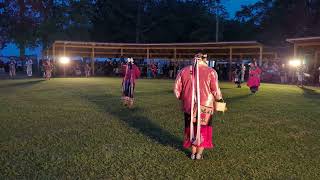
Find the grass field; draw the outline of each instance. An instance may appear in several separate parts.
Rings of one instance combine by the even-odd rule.
[[[114,78],[84,78],[64,79],[45,81],[36,79],[26,80],[0,80],[0,179],[89,179],[200,179],[320,179],[320,89],[310,87],[302,89],[295,86],[263,84],[259,93],[255,95],[250,95],[248,88],[237,89],[230,83],[221,83],[221,88],[230,110],[224,115],[218,114],[214,119],[214,133],[213,138],[216,148],[205,152],[205,159],[201,161],[192,161],[186,156],[188,152],[181,147],[183,135],[183,117],[179,103],[172,94],[173,80],[139,80],[136,89],[136,107],[132,110],[124,109],[120,103],[120,79]]]

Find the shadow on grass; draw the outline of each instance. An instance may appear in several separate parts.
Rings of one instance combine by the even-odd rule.
[[[139,91],[135,92],[135,95],[138,95],[139,97],[144,96],[151,96],[162,95],[160,96],[167,95],[173,95],[174,97],[174,91],[172,90],[164,90],[162,91]]]
[[[143,115],[145,113],[145,109],[137,107],[133,109],[128,109],[122,106],[119,96],[105,95],[97,95],[95,96],[87,95],[83,97],[90,102],[96,104],[100,108],[105,109],[107,113],[111,114],[113,116],[117,117],[131,127],[137,130],[145,136],[153,140],[162,145],[172,147],[178,150],[184,152],[187,156],[190,152],[188,150],[183,148],[182,143],[182,139],[179,138],[173,135],[168,131],[164,129],[150,119],[150,118]]]
[[[300,87],[303,91],[303,95],[308,98],[320,98],[320,93],[316,92],[315,90],[304,87]]]
[[[250,93],[248,94],[243,95],[239,96],[236,96],[228,98],[226,98],[226,101],[230,103],[231,102],[235,102],[240,100],[245,99],[253,95]]]
[[[43,81],[44,81],[46,80],[41,80],[41,79],[39,80],[33,80],[20,82],[16,82],[7,84],[0,86],[0,90],[2,88],[8,88],[21,87],[25,87],[32,86],[39,83]]]

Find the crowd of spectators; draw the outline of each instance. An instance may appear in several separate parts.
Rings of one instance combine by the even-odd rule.
[[[290,84],[295,84],[298,80],[298,76],[303,77],[304,84],[309,84],[311,85],[320,83],[320,67],[316,67],[313,65],[307,66],[309,65],[304,64],[298,67],[290,67],[287,62],[275,61],[265,61],[260,67],[262,71],[261,78],[262,82],[266,82]],[[191,64],[191,60],[178,61],[154,60],[138,60],[134,61],[140,69],[142,78],[169,78],[174,79],[180,70],[187,65]],[[95,76],[122,76],[124,72],[123,66],[126,62],[122,59],[105,59],[105,60],[95,61],[94,65],[95,67]],[[244,79],[247,79],[249,70],[248,61],[239,61],[239,63],[234,63],[230,66],[229,62],[221,61],[217,61],[212,67],[216,70],[219,76],[219,80],[225,81],[230,79],[230,75],[233,75],[237,68],[244,66]],[[90,59],[86,59],[82,60],[72,60],[66,69],[66,75],[71,76],[89,76],[91,69],[91,63]],[[9,73],[9,61],[6,62],[0,59],[0,73]],[[54,64],[53,74],[58,76],[64,74],[60,63]],[[16,67],[17,72],[26,70],[25,66],[22,61],[17,60]],[[44,71],[42,65],[42,60],[39,61],[39,74],[42,75]],[[35,66],[38,63],[34,63]]]
[[[36,58],[34,57],[24,57],[23,59],[21,58],[15,57],[5,58],[1,57],[0,60],[0,73],[9,73],[9,65],[11,60],[14,60],[15,62],[15,67],[17,72],[25,72],[27,68],[27,61],[29,60],[33,60],[31,61],[36,62]],[[36,64],[38,63],[33,63],[33,69],[36,69]]]
[[[304,83],[312,85],[320,83],[319,82],[319,75],[320,71],[319,67],[317,67],[313,65],[305,64],[300,64],[302,65],[295,67],[291,66],[286,62],[270,61],[268,62],[264,62],[261,67],[262,71],[261,80],[264,82],[282,83],[287,84],[296,84],[298,80],[298,78],[302,78]]]
[[[295,84],[298,80],[298,75],[302,73],[306,84],[315,84],[319,83],[319,67],[317,68],[308,67],[307,65],[303,65],[298,68],[288,66],[288,63],[283,63],[279,61],[265,61],[260,67],[262,70],[261,78],[262,82],[282,83],[289,84]],[[147,61],[142,59],[143,60],[136,60],[135,63],[140,69],[142,78],[169,78],[174,79],[180,70],[184,67],[191,64],[191,60],[179,61],[151,60]],[[126,62],[124,60],[114,59],[108,59],[104,61],[95,61],[95,76],[122,76],[124,72],[123,66]],[[242,61],[238,63],[234,63],[230,66],[229,62],[220,61],[216,62],[214,66],[211,66],[217,71],[220,80],[225,81],[229,80],[235,70],[239,67],[244,67],[244,79],[247,80],[249,68],[248,63],[252,61],[249,60],[247,61]],[[67,72],[67,75],[76,76],[85,76],[85,66],[88,65],[91,67],[91,61],[87,60],[88,61],[72,61],[69,65]],[[59,74],[59,68],[57,68],[56,73]],[[230,67],[232,73],[230,75]]]

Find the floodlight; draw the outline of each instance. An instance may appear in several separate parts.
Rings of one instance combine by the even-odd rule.
[[[289,61],[289,65],[293,67],[297,67],[302,65],[302,61],[299,59],[293,59]]]
[[[60,63],[64,64],[68,64],[70,62],[70,58],[68,57],[62,56],[64,57],[60,57],[59,62],[60,60]]]

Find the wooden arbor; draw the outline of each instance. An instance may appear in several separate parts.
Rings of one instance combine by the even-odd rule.
[[[110,43],[88,42],[62,41],[55,41],[49,49],[43,55],[51,56],[55,62],[58,57],[65,56],[72,56],[91,57],[92,72],[94,75],[94,58],[99,57],[117,58],[124,57],[128,57],[148,59],[162,58],[177,61],[184,59],[192,59],[197,52],[202,51],[208,54],[210,59],[217,58],[221,58],[228,59],[230,63],[234,60],[239,60],[245,58],[258,59],[261,64],[264,55],[265,56],[271,55],[274,53],[263,53],[263,45],[255,41],[228,42],[188,43],[170,43],[148,44],[124,43]]]
[[[307,37],[303,38],[299,38],[287,39],[287,42],[289,42],[293,44],[293,57],[295,58],[300,57],[304,57],[307,55],[311,55],[313,67],[316,68],[320,63],[319,64],[320,45],[320,37]]]

